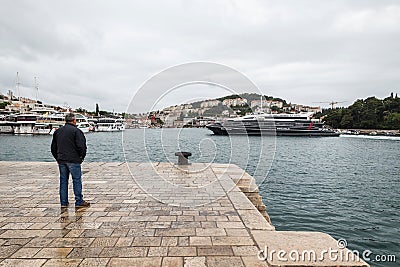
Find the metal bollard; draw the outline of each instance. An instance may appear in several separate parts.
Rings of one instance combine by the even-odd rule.
[[[176,151],[175,156],[178,156],[178,165],[189,165],[190,163],[188,161],[188,157],[192,155],[192,153],[190,152],[177,152]]]

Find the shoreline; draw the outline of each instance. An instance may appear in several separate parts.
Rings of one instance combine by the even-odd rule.
[[[337,129],[341,134],[356,135],[363,135],[382,136],[400,136],[400,130],[396,130],[376,129]]]

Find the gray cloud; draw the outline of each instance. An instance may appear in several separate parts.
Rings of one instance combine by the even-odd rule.
[[[289,1],[116,1],[17,1],[5,0],[0,11],[0,91],[4,93],[9,89],[15,88],[15,73],[20,71],[23,95],[35,95],[32,88],[34,75],[39,77],[41,100],[60,105],[66,102],[74,107],[94,108],[95,103],[99,103],[102,109],[124,111],[136,91],[146,79],[168,67],[182,63],[194,61],[211,61],[227,65],[243,72],[266,94],[281,97],[293,102],[308,104],[321,101],[346,100],[349,105],[354,99],[374,95],[381,97],[387,96],[391,91],[398,92],[400,64],[398,59],[400,55],[400,3],[396,1],[315,1],[307,0]],[[188,99],[198,94],[188,89],[186,93]],[[219,94],[210,92],[210,98]]]

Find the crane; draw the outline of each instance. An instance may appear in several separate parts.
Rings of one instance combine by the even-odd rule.
[[[331,101],[329,102],[312,102],[315,103],[326,103],[332,106],[331,107],[333,110],[334,106],[335,105],[341,103],[347,102],[345,101]]]

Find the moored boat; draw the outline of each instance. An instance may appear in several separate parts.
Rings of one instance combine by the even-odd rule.
[[[205,126],[216,135],[234,135],[238,134],[251,135],[266,135],[289,136],[339,136],[339,133],[324,126],[323,122],[312,120],[312,113],[284,114],[267,114],[262,113],[258,114],[253,114],[237,118],[229,119],[224,122],[218,122]]]
[[[15,121],[13,129],[13,133],[16,134],[33,134],[34,132],[34,127],[38,116],[37,114],[23,113],[24,114],[19,114],[15,116]]]
[[[94,120],[95,126],[95,131],[104,132],[110,132],[121,131],[125,130],[125,120],[121,118],[116,118],[106,117],[104,118],[98,118],[95,122]]]
[[[52,134],[59,128],[65,124],[65,117],[66,113],[54,113],[50,114],[46,114],[39,117],[38,118],[35,125],[34,130],[34,134]],[[82,132],[87,133],[89,132],[90,126],[88,119],[83,115],[78,113],[74,115],[76,115],[76,119],[77,123],[76,125]]]

